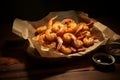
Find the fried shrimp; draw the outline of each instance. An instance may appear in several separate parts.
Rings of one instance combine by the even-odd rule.
[[[65,54],[67,55],[72,53],[72,51],[71,47],[63,45],[62,44],[60,51]]]
[[[89,27],[86,23],[82,22],[78,24],[77,27],[75,34],[79,33],[80,31],[84,31],[89,30]]]
[[[45,34],[41,34],[43,35],[38,35],[32,39],[36,40],[34,41],[37,41],[42,45],[46,44],[45,43],[44,38],[45,40]]]
[[[45,32],[45,36],[48,41],[55,41],[57,37],[56,33],[52,32],[52,30],[51,29],[47,29]]]
[[[53,24],[52,28],[53,32],[58,32],[60,29],[61,28],[65,26],[59,21],[57,21]]]
[[[40,34],[43,32],[47,29],[47,26],[41,26],[37,28],[36,31],[39,35]]]
[[[81,33],[80,31],[78,35],[78,32],[76,35],[78,40],[79,39],[80,40],[84,38],[84,37],[88,37],[92,36],[91,32],[89,31],[81,31]]]
[[[64,43],[65,42],[68,44],[72,43],[76,48],[77,46],[77,48],[82,46],[83,45],[81,41],[79,40],[77,40],[76,36],[71,33],[65,33],[63,36]]]
[[[65,33],[67,29],[67,27],[59,21],[57,21],[53,24],[52,29],[52,31],[57,33],[57,35],[61,35]]]
[[[77,23],[72,19],[68,18],[66,18],[61,22],[64,23],[66,26],[67,24],[67,31],[65,32],[74,33],[77,27]]]
[[[93,22],[92,21],[89,23],[82,22],[78,23],[75,22],[75,20],[68,18],[64,18],[64,19],[60,21],[55,18],[59,17],[57,15],[53,17],[48,21],[48,23],[46,25],[40,26],[37,28],[36,27],[36,32],[39,34],[35,35],[34,39],[40,43],[40,45],[44,46],[44,47],[59,51],[60,52],[67,55],[74,53],[81,52],[85,51],[87,48],[93,45],[94,45],[95,41],[95,38],[92,32],[90,32],[94,30],[91,30],[93,26]]]
[[[63,38],[64,42],[69,43],[73,42],[72,41],[72,40],[76,40],[76,37],[71,33],[65,33],[63,36]]]
[[[77,38],[76,42],[77,40],[77,44],[74,45],[75,48],[79,48],[83,47],[83,44],[82,40],[78,40]]]
[[[94,43],[94,37],[85,37],[83,40],[84,46],[88,47],[93,45]]]
[[[90,37],[91,36],[91,32],[89,31],[84,31],[80,33],[82,33],[82,35],[84,35],[86,37]]]
[[[56,42],[52,42],[46,41],[45,34],[41,34],[43,35],[38,35],[33,39],[35,40],[39,42],[39,43],[45,47],[50,48],[56,48]]]

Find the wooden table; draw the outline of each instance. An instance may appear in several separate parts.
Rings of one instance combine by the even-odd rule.
[[[118,80],[120,79],[119,74],[120,76],[120,65],[119,63],[115,63],[114,68],[114,70],[109,72],[106,72],[98,70],[93,66],[91,59],[92,54],[89,54],[85,56],[72,58],[70,59],[55,60],[51,60],[37,59],[28,54],[28,53],[26,50],[28,46],[27,41],[28,40],[24,40],[16,35],[12,33],[12,23],[8,23],[10,24],[1,24],[0,27],[1,27],[0,32],[0,79],[5,80]],[[103,17],[96,19],[109,27],[114,31],[119,34],[120,34],[120,32],[119,25],[120,27],[119,20],[118,20],[114,18],[106,17],[102,18]],[[104,48],[102,47],[97,51],[100,51]]]

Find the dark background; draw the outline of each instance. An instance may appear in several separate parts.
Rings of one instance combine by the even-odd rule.
[[[105,1],[105,0],[104,1],[100,0],[1,0],[0,3],[0,23],[11,23],[15,18],[19,18],[29,20],[38,20],[42,18],[48,14],[49,12],[54,11],[59,11],[72,10],[76,10],[83,11],[89,14],[90,17],[98,17],[96,18],[103,17],[108,17],[116,19],[119,19],[119,3],[114,0],[114,1],[109,0]]]

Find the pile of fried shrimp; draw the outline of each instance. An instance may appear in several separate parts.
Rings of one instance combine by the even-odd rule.
[[[36,30],[35,35],[36,33],[34,40],[38,41],[40,44],[41,45],[48,48],[54,49],[64,54],[69,55],[67,54],[72,54],[78,52],[82,52],[86,51],[87,48],[93,45],[94,45],[95,41],[93,41],[97,38],[93,35],[92,35],[91,31],[93,27],[94,22],[92,22],[92,21],[88,23],[82,22],[77,23],[76,21],[70,18],[65,18],[60,21],[56,20],[56,19],[58,16],[57,15],[51,18],[50,19],[46,25],[40,26],[36,28]]]

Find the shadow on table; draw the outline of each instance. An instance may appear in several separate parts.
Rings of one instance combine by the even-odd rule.
[[[67,58],[53,59],[55,60],[47,59],[40,59],[33,57],[28,54],[26,50],[28,46],[27,40],[9,41],[10,40],[6,41],[1,49],[1,55],[2,55],[0,59],[0,73],[2,78],[5,79],[20,79],[25,80],[29,78],[32,80],[38,79],[36,78],[42,79],[59,74],[62,74],[68,71],[86,71],[93,70],[93,66],[92,68],[91,65],[90,56],[88,55],[80,57]]]
[[[75,72],[96,71],[92,64],[91,57],[96,51],[102,51],[104,48],[104,46],[97,50],[92,52],[92,53],[77,57],[69,58],[51,59],[45,59],[41,58],[41,59],[36,58],[29,55],[26,50],[28,46],[27,41],[23,40],[19,41],[6,41],[3,47],[2,48],[2,55],[0,59],[0,78],[4,79],[27,80],[37,80],[46,79],[50,77],[53,77],[57,75],[61,75],[67,73],[67,72],[72,74],[73,73]]]

